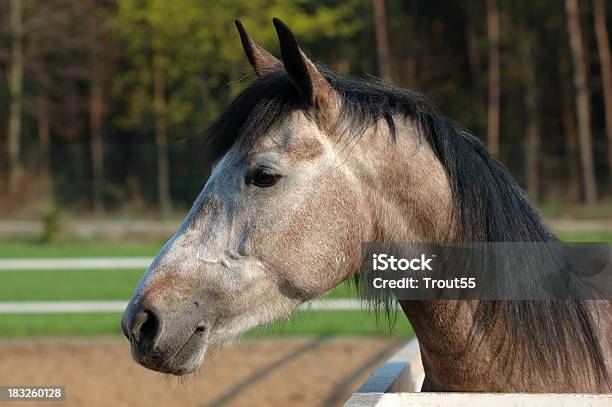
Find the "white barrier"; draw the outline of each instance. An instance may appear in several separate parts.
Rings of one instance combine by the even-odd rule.
[[[39,314],[70,313],[96,313],[123,312],[127,305],[127,301],[119,300],[93,300],[91,301],[30,301],[0,302],[0,314]],[[301,305],[299,309],[303,311],[357,311],[362,309],[362,302],[355,299],[318,299]]]
[[[612,395],[606,394],[541,394],[511,393],[423,393],[419,392],[424,378],[424,373],[416,337],[406,345],[380,368],[371,374],[370,378],[357,390],[345,404],[345,407],[363,407],[367,406],[384,407],[435,407],[488,407],[492,406],[501,407],[511,406],[516,407],[536,406],[541,407],[608,407],[612,406]]]
[[[11,259],[0,259],[0,271],[42,271],[65,270],[93,270],[116,269],[141,269],[146,270],[152,262],[153,258],[145,257],[128,257],[106,258],[103,257],[99,258],[49,258],[27,259],[9,258]]]
[[[391,393],[404,391],[415,392],[419,391],[423,382],[424,376],[423,366],[421,360],[418,342],[415,338],[403,347],[395,354],[382,366],[377,370],[371,374],[370,378],[356,391],[355,395],[374,393]]]
[[[350,403],[345,405],[356,407],[370,406],[381,407],[489,407],[535,407],[612,407],[612,395],[580,394],[533,394],[519,393],[515,394],[501,393],[369,393],[357,399],[350,398]]]

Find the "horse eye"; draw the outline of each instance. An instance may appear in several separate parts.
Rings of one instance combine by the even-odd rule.
[[[254,185],[260,187],[269,187],[277,183],[281,176],[273,171],[272,169],[263,167],[255,170],[251,177],[249,181]]]

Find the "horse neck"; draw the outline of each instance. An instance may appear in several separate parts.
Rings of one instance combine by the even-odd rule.
[[[426,241],[444,242],[465,241],[555,241],[555,237],[547,231],[536,212],[526,200],[502,166],[485,152],[481,144],[462,134],[444,134],[453,139],[441,140],[438,153],[450,160],[459,155],[460,160],[443,165],[424,138],[418,138],[416,127],[409,119],[396,118],[397,134],[393,140],[384,123],[365,135],[356,148],[353,171],[360,180],[360,185],[369,197],[373,226],[368,240],[377,242]],[[555,391],[601,391],[590,377],[596,362],[585,362],[584,357],[599,359],[592,344],[585,344],[573,337],[566,340],[568,329],[581,329],[581,337],[591,337],[593,333],[585,324],[584,305],[568,303],[550,305],[522,303],[518,304],[450,300],[446,301],[399,301],[419,340],[426,376],[426,389],[457,391],[551,391],[551,380],[555,380]],[[551,368],[558,357],[581,374],[566,375],[562,385]],[[461,213],[461,225],[457,224],[457,214],[449,181],[451,177],[460,183],[458,190],[466,213]],[[538,324],[550,317],[553,308],[557,312],[554,326]],[[530,335],[543,336],[534,343],[523,339]],[[484,320],[482,310],[493,311]],[[545,358],[535,359],[534,353],[543,354]]]
[[[396,118],[397,133],[393,142],[384,124],[377,126],[376,130],[365,134],[353,154],[354,171],[360,177],[362,184],[369,195],[374,225],[369,241],[382,242],[421,241],[451,242],[458,240],[458,226],[454,224],[452,194],[446,170],[426,141],[418,136],[415,124],[406,119]],[[470,346],[471,334],[478,301],[400,301],[400,305],[407,316],[419,340],[429,388],[433,390],[491,390],[500,386],[499,378],[491,377],[488,369],[495,358],[495,334],[489,335],[478,349]]]
[[[453,227],[451,220],[452,208],[452,194],[445,170],[427,143],[418,136],[416,124],[402,117],[395,118],[397,133],[393,138],[383,121],[372,130],[365,133],[360,141],[351,151],[350,168],[360,181],[361,190],[367,195],[365,200],[371,211],[372,220],[369,241],[445,241],[451,238]]]

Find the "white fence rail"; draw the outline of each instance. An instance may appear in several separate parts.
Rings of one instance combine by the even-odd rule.
[[[384,407],[488,407],[492,406],[499,407],[524,407],[529,406],[548,407],[612,407],[612,395],[608,394],[537,394],[515,393],[423,393],[419,392],[424,378],[424,373],[417,340],[413,339],[381,367],[371,374],[370,378],[357,390],[346,403],[344,407],[363,407],[367,406]]]
[[[349,404],[353,406],[399,407],[510,407],[610,407],[612,403],[612,395],[578,394],[526,394],[519,393],[515,394],[497,393],[370,393],[359,400],[358,404]]]
[[[127,305],[127,301],[121,300],[93,300],[91,301],[30,301],[0,302],[0,314],[39,314],[72,313],[96,313],[123,312]],[[299,307],[302,311],[354,311],[362,309],[362,301],[354,299],[321,299],[305,303]]]
[[[141,269],[146,270],[154,258],[144,257],[136,257],[98,258],[90,257],[88,258],[54,258],[20,259],[16,258],[6,259],[0,259],[0,271],[45,271],[68,270],[94,270],[117,269]]]

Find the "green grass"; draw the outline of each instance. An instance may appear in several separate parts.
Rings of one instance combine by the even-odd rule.
[[[258,328],[248,333],[246,337],[284,336],[371,335],[409,337],[413,332],[407,321],[402,315],[398,315],[397,322],[391,332],[389,327],[387,318],[381,313],[378,318],[374,313],[363,311],[301,311],[295,313],[290,319],[274,323],[267,327]],[[120,324],[121,313],[106,313],[84,314],[76,313],[73,314],[0,315],[0,336],[7,337],[42,336],[68,336],[121,335]]]
[[[115,241],[73,240],[67,240],[49,244],[45,244],[36,240],[28,239],[4,239],[0,241],[0,258],[42,258],[49,257],[53,258],[64,257],[108,257],[141,256],[154,257],[159,251],[165,242],[143,243],[123,240]]]
[[[568,242],[612,242],[612,231],[563,231],[556,234],[562,240]]]
[[[1,271],[0,278],[2,282],[0,286],[0,301],[90,300],[128,300],[145,270],[72,270],[50,271]]]

